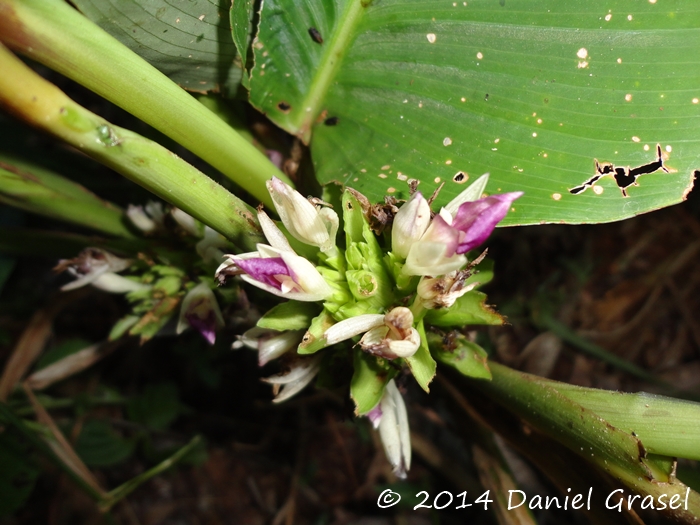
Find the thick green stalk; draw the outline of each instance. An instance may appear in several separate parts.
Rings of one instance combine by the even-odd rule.
[[[489,363],[493,376],[493,381],[468,380],[471,386],[475,387],[521,418],[529,425],[554,439],[611,475],[639,494],[652,496],[656,498],[665,493],[667,498],[678,494],[681,500],[685,500],[687,487],[675,479],[664,462],[648,457],[642,441],[627,431],[614,426],[597,414],[559,392],[554,387],[559,384],[552,382],[543,382],[540,378],[513,370],[497,363]],[[673,511],[678,520],[700,515],[700,494],[690,490],[688,498],[688,508]],[[650,434],[654,427],[647,425]]]
[[[148,63],[79,13],[62,0],[0,0],[0,39],[8,46],[80,83],[159,130],[197,155],[270,207],[272,203],[265,186],[265,181],[275,176],[292,185],[290,180],[269,161],[266,156],[200,103]]]
[[[38,166],[29,164],[7,156],[0,153],[0,202],[30,212],[69,222],[110,235],[134,239],[134,234],[127,226],[127,220],[123,210],[117,206],[99,198],[80,185]]]
[[[253,209],[214,181],[174,154],[158,144],[130,131],[113,125],[74,102],[55,86],[36,74],[6,48],[0,45],[0,105],[28,123],[56,136],[205,223],[225,236],[242,248],[251,249],[262,239]]]
[[[666,456],[700,460],[700,403],[658,395],[645,393],[626,393],[587,388],[552,381],[542,380],[542,384],[550,386],[568,398],[591,410],[617,428],[633,434],[641,440],[647,452]]]

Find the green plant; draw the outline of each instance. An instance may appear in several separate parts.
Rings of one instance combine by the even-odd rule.
[[[88,284],[125,296],[129,312],[114,325],[108,338],[115,343],[134,335],[147,343],[177,319],[176,333],[194,328],[212,345],[225,322],[220,305],[233,308],[241,298],[240,283],[216,288],[233,275],[288,301],[273,305],[235,344],[258,349],[260,363],[293,355],[291,372],[268,378],[283,402],[320,374],[318,381],[336,387],[329,371],[338,366],[354,371],[348,386],[357,413],[375,421],[396,474],[404,477],[411,463],[406,411],[393,379],[408,370],[427,393],[440,363],[462,374],[465,384],[531,425],[547,440],[589,461],[591,472],[602,472],[639,495],[685,494],[686,487],[675,476],[675,456],[699,460],[698,403],[577,388],[531,377],[488,361],[486,352],[463,332],[465,326],[503,323],[477,287],[491,280],[492,264],[475,250],[498,223],[511,226],[551,222],[578,223],[616,221],[681,201],[691,189],[698,149],[696,80],[695,66],[700,10],[689,0],[667,6],[651,1],[524,2],[310,1],[297,5],[283,0],[219,2],[200,0],[176,7],[160,0],[139,0],[118,5],[107,0],[37,0],[0,0],[0,104],[9,114],[58,139],[165,200],[125,209],[94,195],[59,172],[14,151],[0,149],[0,203],[93,230],[100,236],[1,228],[0,249],[10,253],[37,250],[53,240],[75,251],[57,265],[77,278],[64,291]],[[123,440],[99,423],[86,427],[85,434],[116,454],[106,459],[74,451],[32,391],[65,378],[59,363],[76,373],[102,358],[103,348],[71,349],[55,363],[45,364],[23,381],[25,393],[13,391],[33,362],[8,363],[0,384],[0,397],[23,406],[1,405],[0,419],[64,468],[106,510],[148,478],[164,470],[197,447],[197,438],[144,474],[109,492],[101,488],[86,466],[110,464],[133,453],[135,442]],[[75,81],[151,126],[136,134],[86,109],[16,56],[10,49]],[[292,156],[285,172],[269,159],[280,155],[272,138],[265,148],[239,115],[248,102],[286,132],[310,150],[311,164]],[[145,407],[129,404],[133,421],[146,427],[167,427],[181,411],[176,392],[163,387],[143,395]],[[493,433],[509,433],[457,394],[453,395],[480,424],[480,446],[493,446]],[[700,494],[690,491],[687,508],[665,510],[670,517],[689,524],[700,515]],[[187,162],[171,151],[178,144],[215,169]],[[317,199],[306,200],[292,185],[309,189],[325,183]],[[279,222],[247,203],[263,202]],[[38,423],[21,418],[29,406],[38,414]],[[613,359],[611,363],[639,375],[637,368]],[[33,478],[35,471],[23,464],[12,467]],[[552,318],[543,321],[565,333]]]

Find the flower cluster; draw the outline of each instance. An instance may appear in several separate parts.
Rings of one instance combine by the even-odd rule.
[[[126,213],[133,226],[147,236],[176,237],[180,240],[187,239],[201,257],[199,262],[190,263],[185,271],[184,264],[176,265],[172,253],[165,253],[161,264],[142,254],[130,259],[121,258],[101,248],[86,248],[75,258],[60,261],[55,270],[60,272],[64,271],[76,278],[60,288],[66,291],[89,285],[111,293],[124,294],[131,305],[131,313],[117,323],[110,334],[110,339],[115,339],[126,333],[141,336],[142,342],[160,333],[171,333],[173,327],[177,335],[192,327],[210,344],[215,344],[216,331],[224,326],[224,321],[217,299],[212,290],[215,286],[210,276],[212,267],[223,258],[222,249],[230,247],[230,243],[218,233],[177,208],[166,210],[161,203],[150,202],[143,206],[129,206]],[[200,275],[194,280],[191,275]]]
[[[286,354],[290,364],[286,373],[265,380],[275,386],[276,402],[289,398],[310,383],[322,367],[324,355],[318,351],[346,340],[355,341],[353,353],[354,376],[350,387],[358,415],[367,415],[379,430],[385,449],[397,475],[404,476],[410,465],[410,446],[405,405],[393,379],[402,365],[406,364],[422,388],[427,390],[436,366],[426,340],[426,324],[448,326],[460,323],[460,315],[443,315],[463,308],[460,301],[478,284],[473,275],[484,254],[469,259],[469,252],[484,242],[521,192],[482,197],[488,177],[484,175],[435,215],[430,208],[430,202],[417,190],[392,216],[391,235],[377,236],[371,224],[373,208],[364,196],[348,188],[333,205],[303,196],[276,178],[268,182],[268,188],[283,226],[278,226],[262,209],[257,216],[268,243],[258,244],[256,252],[226,255],[215,276],[221,285],[233,275],[267,292],[289,300],[262,316],[257,327],[242,335],[237,345],[258,349],[260,366]],[[346,238],[335,239],[342,226]],[[381,245],[390,239],[390,246]]]

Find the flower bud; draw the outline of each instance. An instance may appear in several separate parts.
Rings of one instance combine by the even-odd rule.
[[[133,261],[120,258],[100,248],[85,248],[75,259],[60,260],[58,265],[53,270],[58,272],[67,271],[78,279],[63,286],[60,290],[65,291],[76,289],[85,285],[94,283],[99,277],[107,273],[115,273],[127,269]]]
[[[465,256],[457,254],[455,250],[459,247],[460,231],[450,226],[441,215],[435,215],[429,227],[419,241],[412,244],[402,272],[406,275],[442,275],[461,268],[467,261]]]
[[[146,234],[150,234],[154,232],[158,229],[157,223],[147,215],[142,206],[133,205],[129,204],[126,211],[127,216],[133,225]]]
[[[189,327],[195,328],[210,344],[214,344],[216,335],[216,330],[224,326],[224,321],[217,301],[212,291],[206,283],[200,283],[189,291],[185,296],[182,303],[176,331],[179,334]]]
[[[473,202],[466,202],[460,205],[451,226],[463,233],[459,241],[459,245],[456,251],[459,255],[465,253],[475,248],[484,242],[493,231],[498,223],[503,219],[509,210],[513,201],[522,196],[524,192],[514,192],[502,194],[492,195]]]
[[[324,209],[320,212],[317,208],[299,193],[276,177],[274,177],[266,184],[279,215],[283,223],[292,236],[307,244],[319,247],[323,253],[335,249],[335,237],[337,232],[339,221],[336,213],[329,209]]]
[[[373,424],[379,431],[380,436],[387,458],[391,464],[395,475],[404,480],[411,465],[411,451],[410,432],[406,407],[403,398],[398,390],[393,379],[387,383],[383,397],[379,404],[367,414]]]
[[[270,361],[278,358],[299,345],[306,330],[294,330],[280,331],[255,327],[238,337],[238,341],[234,345],[234,349],[240,344],[258,351],[258,358],[259,366],[263,366]]]
[[[431,214],[430,207],[427,201],[420,192],[416,192],[407,203],[403,205],[395,216],[392,228],[392,252],[403,259],[407,257],[411,246],[420,239],[430,225],[430,218]]]

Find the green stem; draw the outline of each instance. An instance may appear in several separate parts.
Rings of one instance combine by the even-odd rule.
[[[269,161],[266,156],[200,103],[152,66],[75,10],[62,0],[0,0],[0,39],[10,47],[80,83],[159,130],[206,161],[268,206],[273,207],[264,182],[274,175],[292,185],[290,180]]]
[[[136,238],[127,226],[126,217],[122,209],[97,197],[82,186],[40,167],[0,154],[0,202],[30,212],[62,220],[117,237]]]
[[[195,436],[190,442],[180,449],[167,459],[143,473],[135,477],[109,492],[106,498],[101,502],[100,506],[103,511],[108,511],[117,503],[145,482],[169,469],[199,445],[202,441],[200,436]]]
[[[254,211],[242,201],[189,164],[158,144],[130,131],[113,125],[74,102],[55,86],[37,75],[6,48],[0,44],[0,105],[32,125],[51,133],[210,226],[244,249],[253,249],[262,238]]]
[[[513,370],[497,363],[489,363],[494,378],[490,381],[465,379],[471,386],[476,388],[536,429],[560,443],[620,481],[639,494],[652,496],[656,499],[664,493],[668,499],[677,493],[682,501],[686,496],[687,487],[673,477],[673,473],[668,469],[668,463],[647,456],[645,448],[637,437],[614,426],[591,410],[569,398],[555,388],[560,384],[553,382],[543,382],[540,378]],[[681,508],[670,512],[680,521],[700,515],[700,494],[690,490],[687,510]]]
[[[540,384],[549,385],[568,398],[591,410],[614,426],[638,437],[642,442],[647,452],[666,456],[700,460],[700,403],[642,392],[638,393],[626,393],[587,388],[542,379]]]

